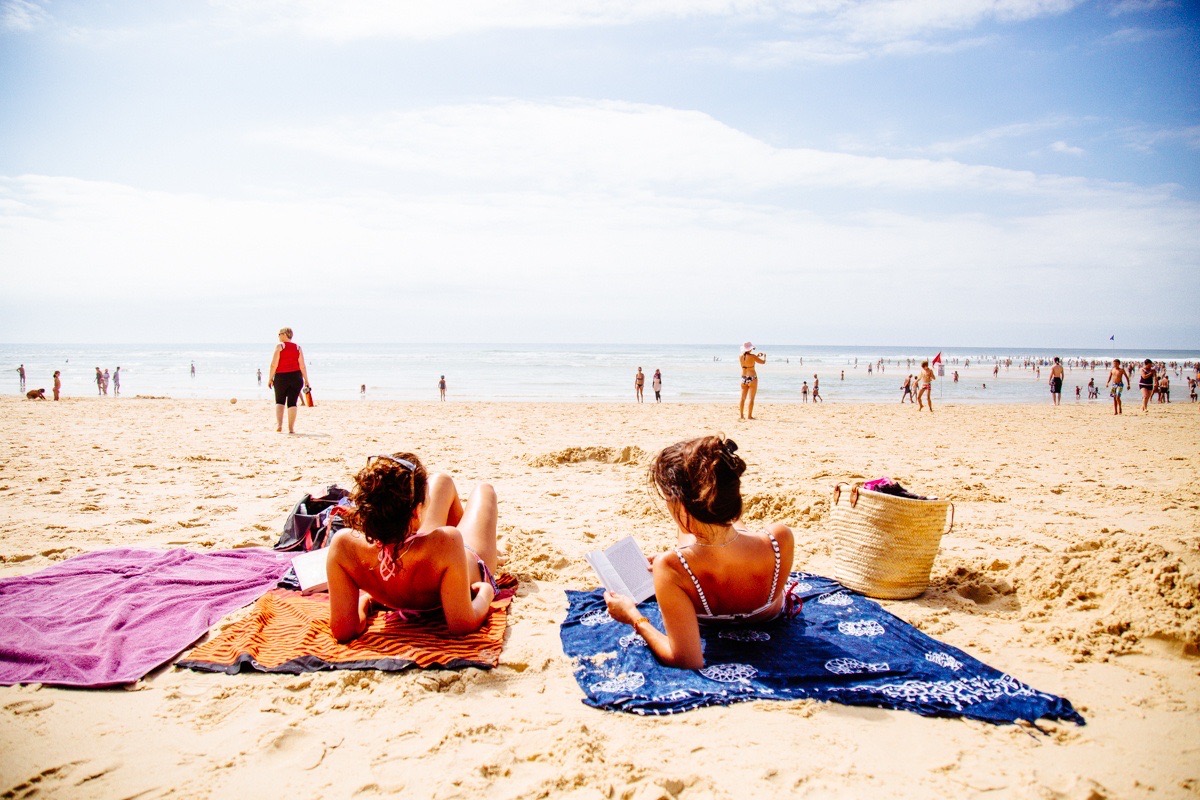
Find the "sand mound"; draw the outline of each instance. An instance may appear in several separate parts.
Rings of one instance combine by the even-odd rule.
[[[765,492],[746,495],[743,499],[743,509],[742,518],[746,523],[761,522],[782,522],[790,527],[809,528],[818,525],[827,516],[829,505],[828,499],[797,490],[793,492]]]
[[[535,456],[526,456],[525,461],[528,465],[536,467],[549,467],[590,461],[603,463],[637,465],[647,462],[647,454],[640,448],[631,444],[618,449],[607,447],[569,447],[565,449]]]
[[[1109,656],[1143,651],[1148,639],[1164,641],[1186,655],[1200,656],[1200,551],[1195,541],[1174,551],[1134,533],[1102,529],[1103,538],[1085,540],[1056,555],[1022,558],[1012,572],[1025,619],[1053,618],[1058,621],[1069,618],[1070,624],[1055,624],[1047,638],[1066,647],[1078,661],[1107,660]]]

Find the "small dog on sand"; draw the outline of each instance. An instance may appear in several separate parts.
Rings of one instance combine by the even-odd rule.
[[[48,400],[45,396],[45,388],[40,388],[26,392],[27,399],[34,400]]]

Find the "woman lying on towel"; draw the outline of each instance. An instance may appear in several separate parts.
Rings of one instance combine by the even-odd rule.
[[[351,498],[355,505],[347,528],[334,535],[327,562],[331,633],[342,643],[365,632],[373,603],[408,614],[441,610],[451,633],[458,636],[478,630],[487,619],[496,588],[493,575],[497,565],[497,499],[493,488],[484,482],[476,488],[463,506],[451,477],[443,473],[428,475],[418,458],[409,452],[369,457],[367,464],[356,476]]]
[[[611,593],[604,594],[610,616],[631,626],[646,642],[658,660],[668,666],[697,669],[705,666],[699,628],[702,624],[757,624],[799,610],[786,585],[793,559],[793,534],[787,526],[775,522],[755,533],[738,524],[742,511],[740,479],[746,468],[734,442],[717,436],[709,436],[669,446],[658,455],[651,468],[651,479],[678,528],[678,547],[654,558],[650,567],[666,633],[658,631],[639,611],[632,598]]]

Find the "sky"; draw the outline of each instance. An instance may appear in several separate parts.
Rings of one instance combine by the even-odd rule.
[[[628,342],[1060,347],[1200,347],[1200,9],[1192,0],[367,0],[137,0],[0,0],[0,342],[273,342],[279,326],[293,326],[298,342]]]

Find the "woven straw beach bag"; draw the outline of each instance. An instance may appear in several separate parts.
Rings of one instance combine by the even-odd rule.
[[[909,499],[862,489],[862,483],[853,484],[848,497],[843,496],[842,487],[851,484],[840,483],[834,488],[831,506],[831,516],[834,538],[835,576],[840,583],[867,596],[883,599],[906,599],[918,596],[927,588],[933,562],[938,552],[941,537],[953,528],[954,506],[950,501]]]

